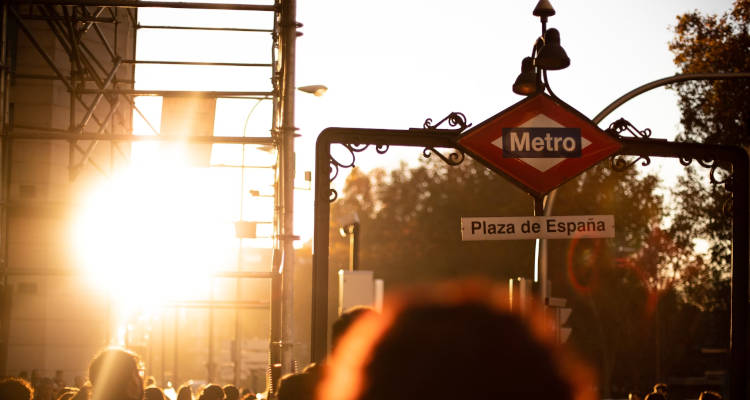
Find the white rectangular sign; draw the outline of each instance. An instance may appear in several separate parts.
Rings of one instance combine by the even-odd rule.
[[[462,241],[535,239],[539,238],[548,239],[597,238],[611,238],[615,236],[614,215],[585,215],[581,216],[497,217],[461,217]]]

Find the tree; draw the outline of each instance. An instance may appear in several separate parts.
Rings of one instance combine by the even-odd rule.
[[[678,24],[674,27],[675,39],[668,46],[675,56],[673,60],[683,73],[728,72],[750,72],[750,35],[748,31],[750,24],[750,0],[736,0],[731,11],[719,16],[692,12],[677,17]],[[672,86],[678,95],[683,131],[677,139],[705,143],[750,146],[750,78],[741,80],[689,81]],[[723,187],[715,185],[708,187],[698,182],[698,173],[691,168],[687,176],[680,179],[676,197],[679,207],[675,222],[675,232],[682,237],[683,242],[703,236],[712,242],[712,261],[721,269],[728,270],[730,249],[730,219],[724,215],[724,206],[729,195]],[[719,180],[725,178],[727,173],[718,173]]]
[[[357,214],[360,222],[360,263],[364,269],[372,269],[391,286],[459,276],[482,275],[500,280],[519,276],[530,277],[533,270],[533,243],[528,241],[490,242],[462,242],[460,235],[460,218],[471,216],[500,216],[529,215],[533,209],[533,202],[529,196],[495,173],[468,158],[460,165],[453,168],[439,160],[429,159],[416,168],[410,168],[405,164],[391,171],[375,170],[366,176],[356,169],[349,175],[340,199],[332,205],[331,244],[331,264],[340,267],[346,266],[347,243],[337,233],[338,226]]]
[[[681,289],[686,301],[711,316],[710,324],[727,327],[729,318],[729,308],[731,245],[731,220],[727,212],[731,194],[722,185],[708,184],[708,173],[691,167],[685,176],[680,178],[678,188],[675,192],[676,208],[671,230],[677,242],[683,246],[693,246],[696,238],[704,238],[710,242],[710,257],[706,263],[694,263],[684,270]],[[736,0],[731,10],[721,15],[705,15],[696,11],[678,16],[674,29],[675,39],[668,46],[675,56],[674,61],[683,73],[718,72],[750,72],[750,0]],[[684,131],[677,139],[706,143],[750,146],[750,79],[737,80],[693,81],[678,84],[671,87],[677,92]],[[707,345],[722,347],[729,346],[726,329],[719,328],[704,338]],[[716,174],[719,180],[726,179],[728,172],[722,171]],[[733,207],[748,207],[736,203]]]

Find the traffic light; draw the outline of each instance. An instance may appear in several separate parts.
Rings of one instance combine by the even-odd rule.
[[[572,312],[572,308],[566,307],[567,299],[555,297],[550,297],[548,300],[548,305],[553,314],[554,322],[553,328],[555,332],[555,336],[558,343],[565,343],[569,338],[572,332],[572,328],[565,326]]]

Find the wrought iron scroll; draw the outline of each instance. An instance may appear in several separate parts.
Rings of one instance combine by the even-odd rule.
[[[726,216],[731,216],[733,204],[732,198],[733,186],[733,179],[731,172],[725,177],[720,177],[718,173],[718,169],[723,168],[716,160],[716,156],[711,154],[706,154],[706,156],[694,160],[701,166],[709,169],[709,178],[712,185],[723,185],[729,194],[725,200],[722,207],[723,211]],[[633,137],[640,139],[649,139],[652,133],[650,129],[639,130],[627,120],[621,118],[611,124],[604,132],[618,139],[623,137],[622,133],[627,132]],[[631,167],[642,160],[641,165],[646,166],[651,163],[650,157],[646,156],[640,156],[634,159],[630,160],[621,155],[615,155],[610,158],[610,168],[615,171],[621,172]],[[688,166],[693,162],[693,158],[687,157],[680,157],[679,162],[684,166]]]
[[[651,161],[650,157],[646,156],[640,156],[634,159],[629,160],[625,157],[621,155],[617,155],[610,158],[610,168],[615,171],[622,172],[628,169],[634,165],[639,161],[642,161],[640,166],[646,166],[650,165]]]
[[[451,130],[457,134],[461,132],[472,125],[467,123],[465,115],[459,112],[452,112],[433,126],[431,117],[426,119],[423,125],[424,130],[431,131],[438,130],[439,126],[447,122],[450,127],[459,127]],[[425,147],[423,151],[423,156],[428,159],[433,154],[434,154],[447,164],[452,166],[456,166],[462,163],[465,159],[465,155],[462,151],[455,149],[446,156],[433,147]]]
[[[709,180],[712,185],[723,185],[728,194],[724,200],[722,207],[722,210],[725,216],[731,216],[733,208],[733,203],[734,181],[731,171],[723,178],[718,176],[718,169],[726,169],[717,162],[715,155],[708,154],[705,158],[695,159],[695,160],[701,167],[709,169]],[[688,166],[692,163],[693,159],[688,157],[680,157],[680,163],[684,166]]]
[[[356,153],[362,152],[371,146],[369,144],[343,143],[341,145],[348,150],[351,158],[350,162],[341,162],[329,154],[329,181],[331,182],[338,176],[340,168],[354,168],[356,161]],[[376,144],[375,149],[378,154],[384,154],[389,150],[389,145],[385,144]],[[329,202],[334,202],[338,197],[338,192],[332,188],[329,191]]]
[[[632,136],[636,138],[647,139],[651,137],[651,130],[647,128],[643,130],[639,130],[627,120],[620,118],[612,123],[605,131],[609,135],[619,139],[623,137],[622,132],[628,132]],[[625,171],[640,161],[641,161],[641,166],[649,166],[651,162],[650,156],[640,156],[634,159],[629,159],[621,155],[615,155],[610,158],[610,168],[615,171],[620,172]]]
[[[605,131],[605,132],[614,137],[619,138],[623,137],[622,133],[626,131],[636,138],[641,138],[646,139],[651,137],[651,130],[648,128],[641,130],[639,130],[633,125],[628,121],[623,118],[620,118],[612,123]]]

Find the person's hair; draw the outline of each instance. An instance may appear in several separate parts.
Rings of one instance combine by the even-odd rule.
[[[374,313],[375,312],[373,308],[364,306],[356,306],[351,308],[350,308],[341,314],[333,324],[331,330],[331,348],[334,349],[336,348],[340,339],[359,318],[370,313]]]
[[[224,392],[221,387],[215,384],[209,384],[204,387],[199,397],[199,400],[224,400]]]
[[[659,382],[661,383],[656,383],[653,387],[653,392],[666,391],[668,390],[668,388],[667,384],[663,383]]]
[[[372,313],[359,319],[346,334],[333,354],[318,394],[319,398],[330,400],[405,400],[439,398],[448,393],[460,393],[460,397],[472,399],[499,399],[503,398],[572,400],[595,398],[590,371],[554,342],[554,336],[541,312],[529,312],[528,318],[509,310],[507,290],[485,282],[470,281],[429,286],[390,297],[382,314]]]
[[[78,388],[72,387],[64,387],[59,390],[58,391],[55,398],[58,400],[68,400],[72,398],[78,391]]]
[[[11,377],[7,378],[0,379],[0,399],[6,400],[31,400],[33,397],[34,390],[29,382],[22,378]]]
[[[701,392],[701,393],[698,400],[722,400],[722,397],[718,392],[705,390],[707,391],[705,391]]]
[[[235,385],[231,384],[226,384],[223,388],[226,400],[239,400],[240,396],[240,392],[239,390]]]
[[[193,400],[193,396],[192,389],[190,385],[181,385],[179,389],[177,395],[177,400]]]
[[[90,396],[91,389],[91,385],[90,382],[85,382],[79,389],[70,400],[89,400]]]
[[[98,398],[107,399],[114,399],[126,397],[128,390],[133,384],[133,374],[139,374],[140,360],[137,354],[127,350],[119,348],[107,348],[98,354],[92,361],[89,367],[89,379],[93,386],[94,399]]]
[[[163,391],[159,388],[154,386],[150,386],[145,389],[143,399],[146,400],[165,400],[166,398]]]
[[[69,391],[65,392],[56,397],[56,400],[70,400],[74,397],[77,392],[78,391]]]
[[[658,392],[651,392],[645,396],[644,400],[666,400],[666,398],[662,393]]]

